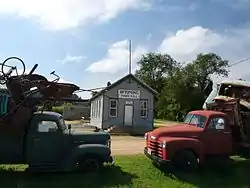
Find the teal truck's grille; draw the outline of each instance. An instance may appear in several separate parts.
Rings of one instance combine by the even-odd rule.
[[[152,153],[157,156],[161,158],[162,158],[163,154],[163,150],[161,142],[154,140],[150,140],[149,143],[149,148],[150,148]]]

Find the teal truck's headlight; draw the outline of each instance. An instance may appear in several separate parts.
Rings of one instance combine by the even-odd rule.
[[[106,146],[110,148],[111,144],[111,140],[109,139],[108,141],[107,139]]]
[[[146,141],[147,139],[147,133],[145,133],[144,138]]]

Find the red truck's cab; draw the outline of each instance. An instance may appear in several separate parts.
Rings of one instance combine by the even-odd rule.
[[[190,163],[194,163],[192,167],[197,167],[198,163],[202,163],[206,156],[227,156],[232,154],[234,150],[234,139],[232,135],[230,120],[229,116],[225,113],[217,111],[201,110],[196,111],[192,111],[188,113],[183,123],[172,126],[167,125],[163,127],[154,130],[145,134],[146,146],[144,149],[144,154],[155,161],[160,162],[173,161],[178,163],[182,160],[187,160],[184,162]]]

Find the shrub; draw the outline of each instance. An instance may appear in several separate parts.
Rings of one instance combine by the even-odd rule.
[[[54,106],[53,108],[52,106],[52,111],[58,113],[62,115],[63,113],[64,106]]]

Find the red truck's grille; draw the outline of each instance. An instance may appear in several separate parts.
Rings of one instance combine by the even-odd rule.
[[[152,153],[157,156],[161,158],[163,157],[163,150],[160,142],[155,140],[149,140],[149,144],[148,146],[151,150]]]

